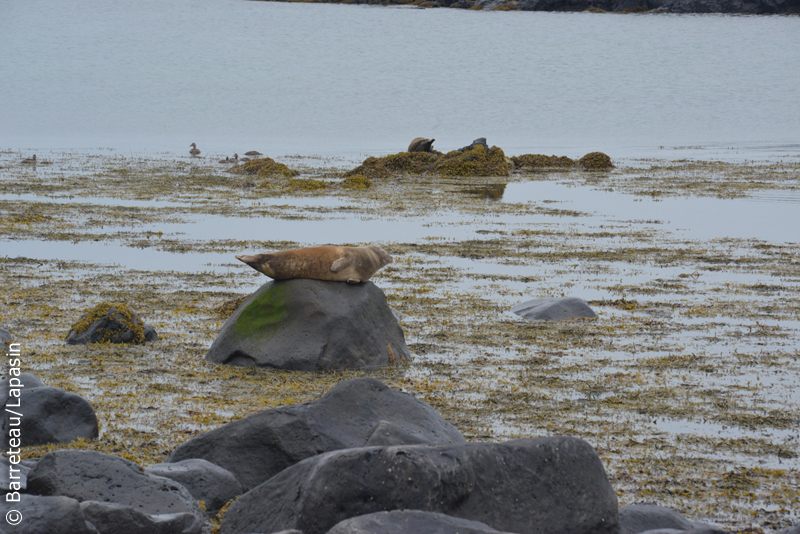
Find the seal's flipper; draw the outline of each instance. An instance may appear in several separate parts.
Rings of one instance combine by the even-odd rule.
[[[341,257],[334,261],[331,266],[331,271],[335,273],[343,270],[349,266],[352,262],[352,258],[346,257]]]

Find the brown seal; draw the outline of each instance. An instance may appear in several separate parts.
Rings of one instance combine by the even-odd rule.
[[[413,139],[408,148],[408,152],[430,152],[432,149],[432,145],[435,139],[430,139],[420,137]]]
[[[392,262],[392,257],[378,246],[358,247],[334,246],[323,246],[310,248],[282,251],[253,255],[240,255],[236,258],[262,273],[276,280],[302,278],[331,281],[345,281],[352,284],[366,281],[379,269]]]

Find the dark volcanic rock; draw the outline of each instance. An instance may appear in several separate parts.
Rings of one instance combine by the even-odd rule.
[[[22,373],[17,377],[6,377],[4,376],[0,378],[0,406],[4,406],[9,396],[9,389],[14,388],[22,390],[28,390],[45,385],[32,373]]]
[[[12,510],[18,511],[22,519],[17,526],[2,524],[6,532],[17,534],[98,534],[98,532],[91,524],[87,524],[78,501],[71,498],[60,496],[41,496],[21,494],[20,502],[6,502],[5,497],[0,503],[0,515],[7,521],[7,513]]]
[[[136,313],[122,303],[103,303],[84,314],[72,328],[66,337],[66,343],[71,345],[93,343],[132,343],[137,344],[158,340],[157,334],[152,326],[143,323]]]
[[[361,378],[340,383],[318,400],[302,404],[269,409],[228,424],[190,440],[179,446],[170,456],[168,462],[176,462],[190,458],[203,458],[232,472],[246,491],[267,480],[286,468],[304,459],[329,451],[364,446],[368,443],[399,444],[424,442],[429,444],[450,443],[465,443],[461,434],[429,405],[407,394],[394,390],[372,378]]]
[[[401,511],[379,512],[344,520],[329,530],[327,534],[405,534],[414,533],[437,534],[502,534],[501,532],[482,523],[453,517],[444,514],[414,510],[405,510]]]
[[[150,466],[145,468],[145,472],[152,475],[168,478],[177,482],[184,486],[196,500],[204,502],[207,513],[213,515],[230,500],[244,493],[240,484],[231,472],[204,459],[194,458],[175,463],[167,463]]]
[[[3,415],[1,419],[6,442],[9,443],[10,433],[15,428],[20,428],[21,446],[30,446],[73,441],[78,438],[92,439],[98,437],[98,423],[96,415],[90,403],[76,394],[52,387],[35,387],[31,389],[21,389],[21,396],[17,398],[12,396],[7,399]],[[17,417],[17,413],[24,413],[24,417]],[[22,405],[18,409],[15,405]]]
[[[13,338],[10,332],[4,328],[0,328],[0,347],[5,347],[13,342]]]
[[[85,518],[103,534],[202,534],[204,523],[196,516],[190,513],[181,513],[154,515],[148,515],[131,507],[113,503],[93,501],[85,501],[79,505]]]
[[[371,282],[352,284],[341,282],[303,279],[268,282],[247,299],[225,323],[206,356],[207,361],[218,363],[306,371],[378,368],[411,361],[402,330],[387,303],[384,293]]]
[[[205,517],[202,511],[186,488],[170,479],[148,475],[135,463],[122,458],[94,451],[76,450],[59,450],[45,454],[28,474],[28,491],[33,494],[66,496],[82,501],[95,501],[116,503],[130,507],[149,515],[167,514],[188,512],[199,517]]]
[[[708,525],[691,521],[687,519],[677,512],[668,508],[655,505],[630,505],[619,509],[620,534],[636,534],[659,531],[671,531],[689,534],[723,534],[728,531]]]
[[[574,318],[593,318],[597,317],[594,311],[590,308],[585,300],[575,297],[567,297],[565,298],[541,298],[535,299],[521,303],[511,308],[512,312],[525,318],[532,321],[543,321],[562,320]]]
[[[553,437],[512,441],[501,444],[481,443],[379,447],[370,447],[331,452],[310,458],[290,467],[238,499],[226,512],[220,534],[235,534],[296,528],[307,534],[322,534],[343,520],[376,512],[407,509],[436,512],[484,523],[498,530],[518,533],[557,534],[573,531],[588,534],[616,534],[619,528],[616,496],[607,478],[599,457],[589,444],[577,438]]]

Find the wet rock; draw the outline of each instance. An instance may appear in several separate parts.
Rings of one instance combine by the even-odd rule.
[[[28,390],[45,385],[32,373],[22,373],[17,377],[5,377],[7,376],[0,377],[0,406],[4,406],[9,396],[9,390],[13,388],[21,390]]]
[[[728,531],[708,525],[691,521],[672,509],[655,505],[630,505],[619,509],[620,534],[635,534],[646,533],[653,534],[657,532],[665,534],[667,530],[675,533],[696,534],[724,534]]]
[[[405,510],[401,511],[379,512],[344,520],[329,530],[327,534],[396,534],[419,533],[452,534],[502,534],[501,532],[480,522],[452,517],[444,514],[414,510]]]
[[[480,443],[378,447],[369,447],[330,452],[307,459],[286,469],[241,497],[226,511],[220,534],[275,531],[295,527],[307,534],[322,534],[346,519],[382,511],[413,510],[436,512],[483,523],[501,531],[515,532],[616,534],[618,530],[617,499],[597,454],[585,441],[568,436],[510,441],[502,444]]]
[[[244,493],[240,484],[231,472],[204,459],[195,458],[173,463],[166,463],[149,466],[144,469],[147,474],[168,478],[181,484],[189,491],[195,500],[203,501],[208,515],[214,515],[230,500]]]
[[[286,468],[304,459],[329,451],[364,446],[368,443],[377,443],[398,445],[408,443],[464,443],[464,439],[459,432],[429,405],[409,395],[392,389],[375,379],[361,378],[340,383],[321,398],[311,402],[266,410],[231,423],[194,438],[179,446],[169,457],[168,462],[177,462],[190,458],[203,458],[232,472],[246,491],[269,479]]]
[[[0,456],[0,491],[8,492],[9,491],[24,491],[27,487],[27,477],[30,470],[36,464],[36,460],[21,458],[14,454],[9,454],[9,456]],[[19,463],[12,464],[10,457],[14,457],[14,461],[20,460]]]
[[[586,301],[577,297],[553,298],[547,297],[530,300],[516,305],[511,308],[512,312],[525,318],[532,321],[555,321],[576,318],[597,318],[596,313],[591,309]]]
[[[93,343],[127,343],[138,344],[158,340],[157,334],[152,326],[144,324],[138,316],[126,305],[119,303],[103,303],[84,314],[68,333],[66,343],[71,345]]]
[[[206,360],[216,363],[305,371],[368,369],[402,364],[411,361],[402,330],[387,304],[384,293],[371,282],[355,284],[304,279],[267,282],[243,303],[226,322],[206,355]]]
[[[188,512],[198,517],[205,517],[203,512],[187,489],[173,480],[146,474],[138,464],[119,457],[94,451],[78,450],[59,450],[45,454],[28,474],[28,492],[40,495],[60,495],[70,497],[80,501],[95,501],[115,503],[131,507],[140,512],[150,515],[172,514]]]
[[[149,515],[131,507],[114,503],[93,501],[85,501],[80,504],[80,508],[86,520],[90,522],[102,534],[202,534],[204,523],[196,516],[188,512],[180,513],[153,515]]]
[[[0,328],[0,346],[7,346],[13,342],[13,338],[10,332],[4,328]]]
[[[34,387],[30,389],[20,388],[20,397],[14,397],[12,379],[8,380],[12,395],[7,399],[1,420],[6,444],[12,444],[12,439],[19,439],[22,446],[31,446],[52,443],[67,443],[79,438],[93,439],[98,436],[98,420],[90,403],[78,395],[53,387]],[[25,414],[21,418],[18,414]]]
[[[97,528],[87,523],[77,500],[62,496],[43,496],[20,494],[20,502],[8,502],[4,499],[0,500],[0,516],[7,522],[7,514],[12,510],[18,511],[21,518],[20,523],[14,527],[4,523],[3,527],[8,533],[22,534],[98,534]]]

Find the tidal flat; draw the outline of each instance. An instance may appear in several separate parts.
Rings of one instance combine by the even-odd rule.
[[[98,440],[24,449],[26,459],[63,447],[100,450],[147,464],[162,462],[180,442],[263,409],[317,399],[339,381],[369,375],[427,401],[471,440],[496,441],[561,434],[585,438],[599,453],[621,504],[653,503],[674,508],[692,520],[713,523],[736,532],[771,533],[800,522],[800,171],[798,158],[737,162],[644,159],[620,161],[607,173],[557,169],[513,173],[507,178],[396,174],[362,189],[347,187],[342,174],[361,162],[340,158],[290,156],[275,158],[301,173],[293,179],[240,176],[206,158],[122,155],[112,150],[39,154],[53,165],[22,166],[20,152],[0,151],[0,231],[2,235],[0,322],[22,345],[23,369],[35,373],[44,383],[78,393],[93,404],[102,428]],[[205,353],[236,302],[269,280],[233,258],[235,254],[322,245],[380,245],[396,259],[372,278],[398,313],[414,361],[410,366],[373,371],[316,374],[220,366],[204,361]],[[71,326],[94,304],[123,301],[156,328],[161,340],[152,344],[68,346],[63,342]],[[570,296],[586,298],[598,319],[533,324],[509,312],[512,305],[532,298]]]

